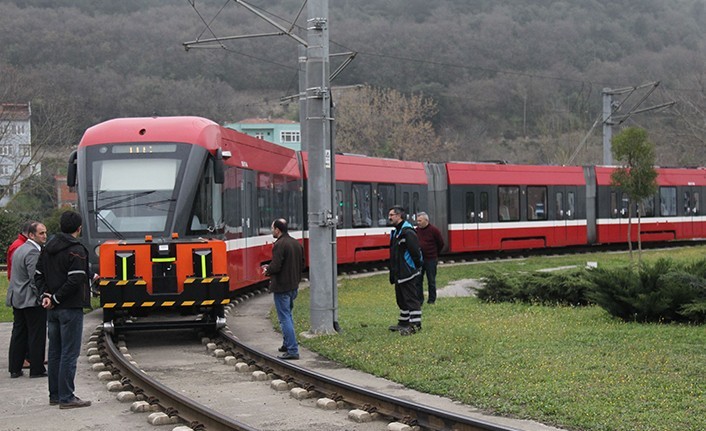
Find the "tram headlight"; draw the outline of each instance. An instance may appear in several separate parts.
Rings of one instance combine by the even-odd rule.
[[[98,245],[94,248],[94,253],[95,251],[96,256],[100,257],[100,244]]]

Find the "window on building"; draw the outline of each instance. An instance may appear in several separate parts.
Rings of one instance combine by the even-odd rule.
[[[280,134],[280,142],[285,143],[299,143],[300,141],[300,132],[298,131],[281,131]]]
[[[4,176],[10,175],[12,174],[13,168],[11,165],[3,165],[1,166],[0,167],[0,175],[6,175]]]
[[[19,147],[20,151],[20,155],[23,157],[30,157],[31,155],[31,146],[26,144],[21,144]]]
[[[0,145],[0,156],[8,156],[12,155],[12,145]]]
[[[263,140],[265,139],[265,135],[264,132],[255,132],[251,135],[258,139],[262,139]]]

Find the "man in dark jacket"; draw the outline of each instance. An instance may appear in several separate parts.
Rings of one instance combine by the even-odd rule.
[[[304,254],[302,245],[288,234],[288,227],[285,219],[277,219],[272,224],[272,235],[276,239],[272,251],[273,256],[270,264],[263,267],[263,274],[271,277],[270,288],[274,295],[274,302],[283,336],[283,344],[278,350],[284,353],[278,357],[282,359],[299,359],[298,345],[295,332],[292,311],[298,292],[298,288],[304,267]]]
[[[424,303],[423,282],[425,272],[427,277],[428,287],[428,293],[427,304],[434,304],[436,299],[436,278],[438,258],[439,254],[445,245],[440,230],[429,222],[429,216],[424,212],[417,213],[417,234],[424,259],[422,267],[422,273],[418,285],[418,295],[421,303]]]
[[[399,331],[401,335],[409,335],[421,330],[422,315],[421,306],[417,292],[417,278],[421,276],[422,256],[417,236],[413,227],[405,218],[405,212],[402,206],[393,206],[388,213],[389,220],[396,229],[391,232],[390,243],[390,283],[395,285],[396,301],[400,311],[397,325],[390,326],[390,331]]]
[[[49,344],[48,353],[48,380],[50,405],[59,405],[61,409],[66,409],[90,406],[92,402],[79,399],[74,393],[74,382],[78,357],[80,352],[83,326],[83,308],[90,306],[88,253],[85,247],[79,242],[82,220],[78,212],[66,211],[61,215],[60,222],[61,232],[48,241],[40,256],[36,269],[35,280],[37,287],[43,295],[42,306],[47,309],[48,335]]]

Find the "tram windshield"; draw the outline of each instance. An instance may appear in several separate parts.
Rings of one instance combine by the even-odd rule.
[[[87,149],[87,200],[89,219],[93,231],[99,234],[107,234],[121,238],[126,233],[160,233],[166,230],[174,211],[182,166],[184,162],[184,151],[177,151],[178,144],[160,144],[152,146],[145,152],[132,153],[128,144],[103,146]]]

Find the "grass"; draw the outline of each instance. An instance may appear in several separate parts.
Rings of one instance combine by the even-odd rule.
[[[13,313],[12,308],[5,305],[6,297],[7,297],[8,281],[6,274],[3,271],[0,275],[0,300],[2,301],[2,305],[0,307],[0,322],[13,322]],[[91,305],[92,309],[100,308],[100,302],[99,298],[95,298],[91,297]]]
[[[394,299],[394,291],[385,274],[364,278],[341,280],[339,284],[339,322],[343,332],[339,335],[300,340],[303,345],[345,365],[396,381],[420,391],[446,396],[500,415],[532,419],[573,430],[706,430],[706,329],[701,326],[624,323],[612,318],[599,307],[551,307],[517,304],[485,304],[474,298],[440,298],[434,306],[424,306],[423,332],[410,337],[402,337],[386,329],[396,321],[398,311]],[[500,271],[530,271],[548,267],[583,265],[588,261],[597,261],[599,266],[618,266],[628,263],[627,254],[598,254],[550,258],[545,257],[497,263],[441,267],[439,271],[439,287],[452,280],[480,277],[489,266]],[[644,258],[648,260],[667,255],[675,259],[697,259],[704,255],[706,247],[691,247],[677,250],[644,252]],[[295,310],[297,330],[308,330],[308,291],[303,290]]]
[[[386,329],[396,321],[398,312],[394,299],[394,291],[385,274],[357,279],[342,279],[339,284],[339,322],[343,331],[340,335],[299,340],[303,345],[345,365],[396,381],[420,391],[446,396],[500,415],[531,419],[573,430],[596,431],[644,431],[681,430],[694,431],[706,429],[706,328],[701,326],[624,323],[612,318],[599,307],[552,307],[518,304],[485,304],[474,298],[440,298],[434,306],[424,306],[423,332],[404,338]],[[584,264],[594,260],[600,266],[618,266],[628,264],[627,253],[531,258],[520,260],[440,267],[437,285],[443,286],[454,280],[481,277],[491,266],[494,270],[517,272]],[[665,256],[681,260],[696,260],[706,254],[705,246],[644,252],[643,258],[650,261]],[[295,309],[295,321],[299,332],[309,329],[309,290],[302,290]],[[0,321],[12,321],[11,308],[0,306]],[[7,279],[0,276],[0,297],[6,297]]]

